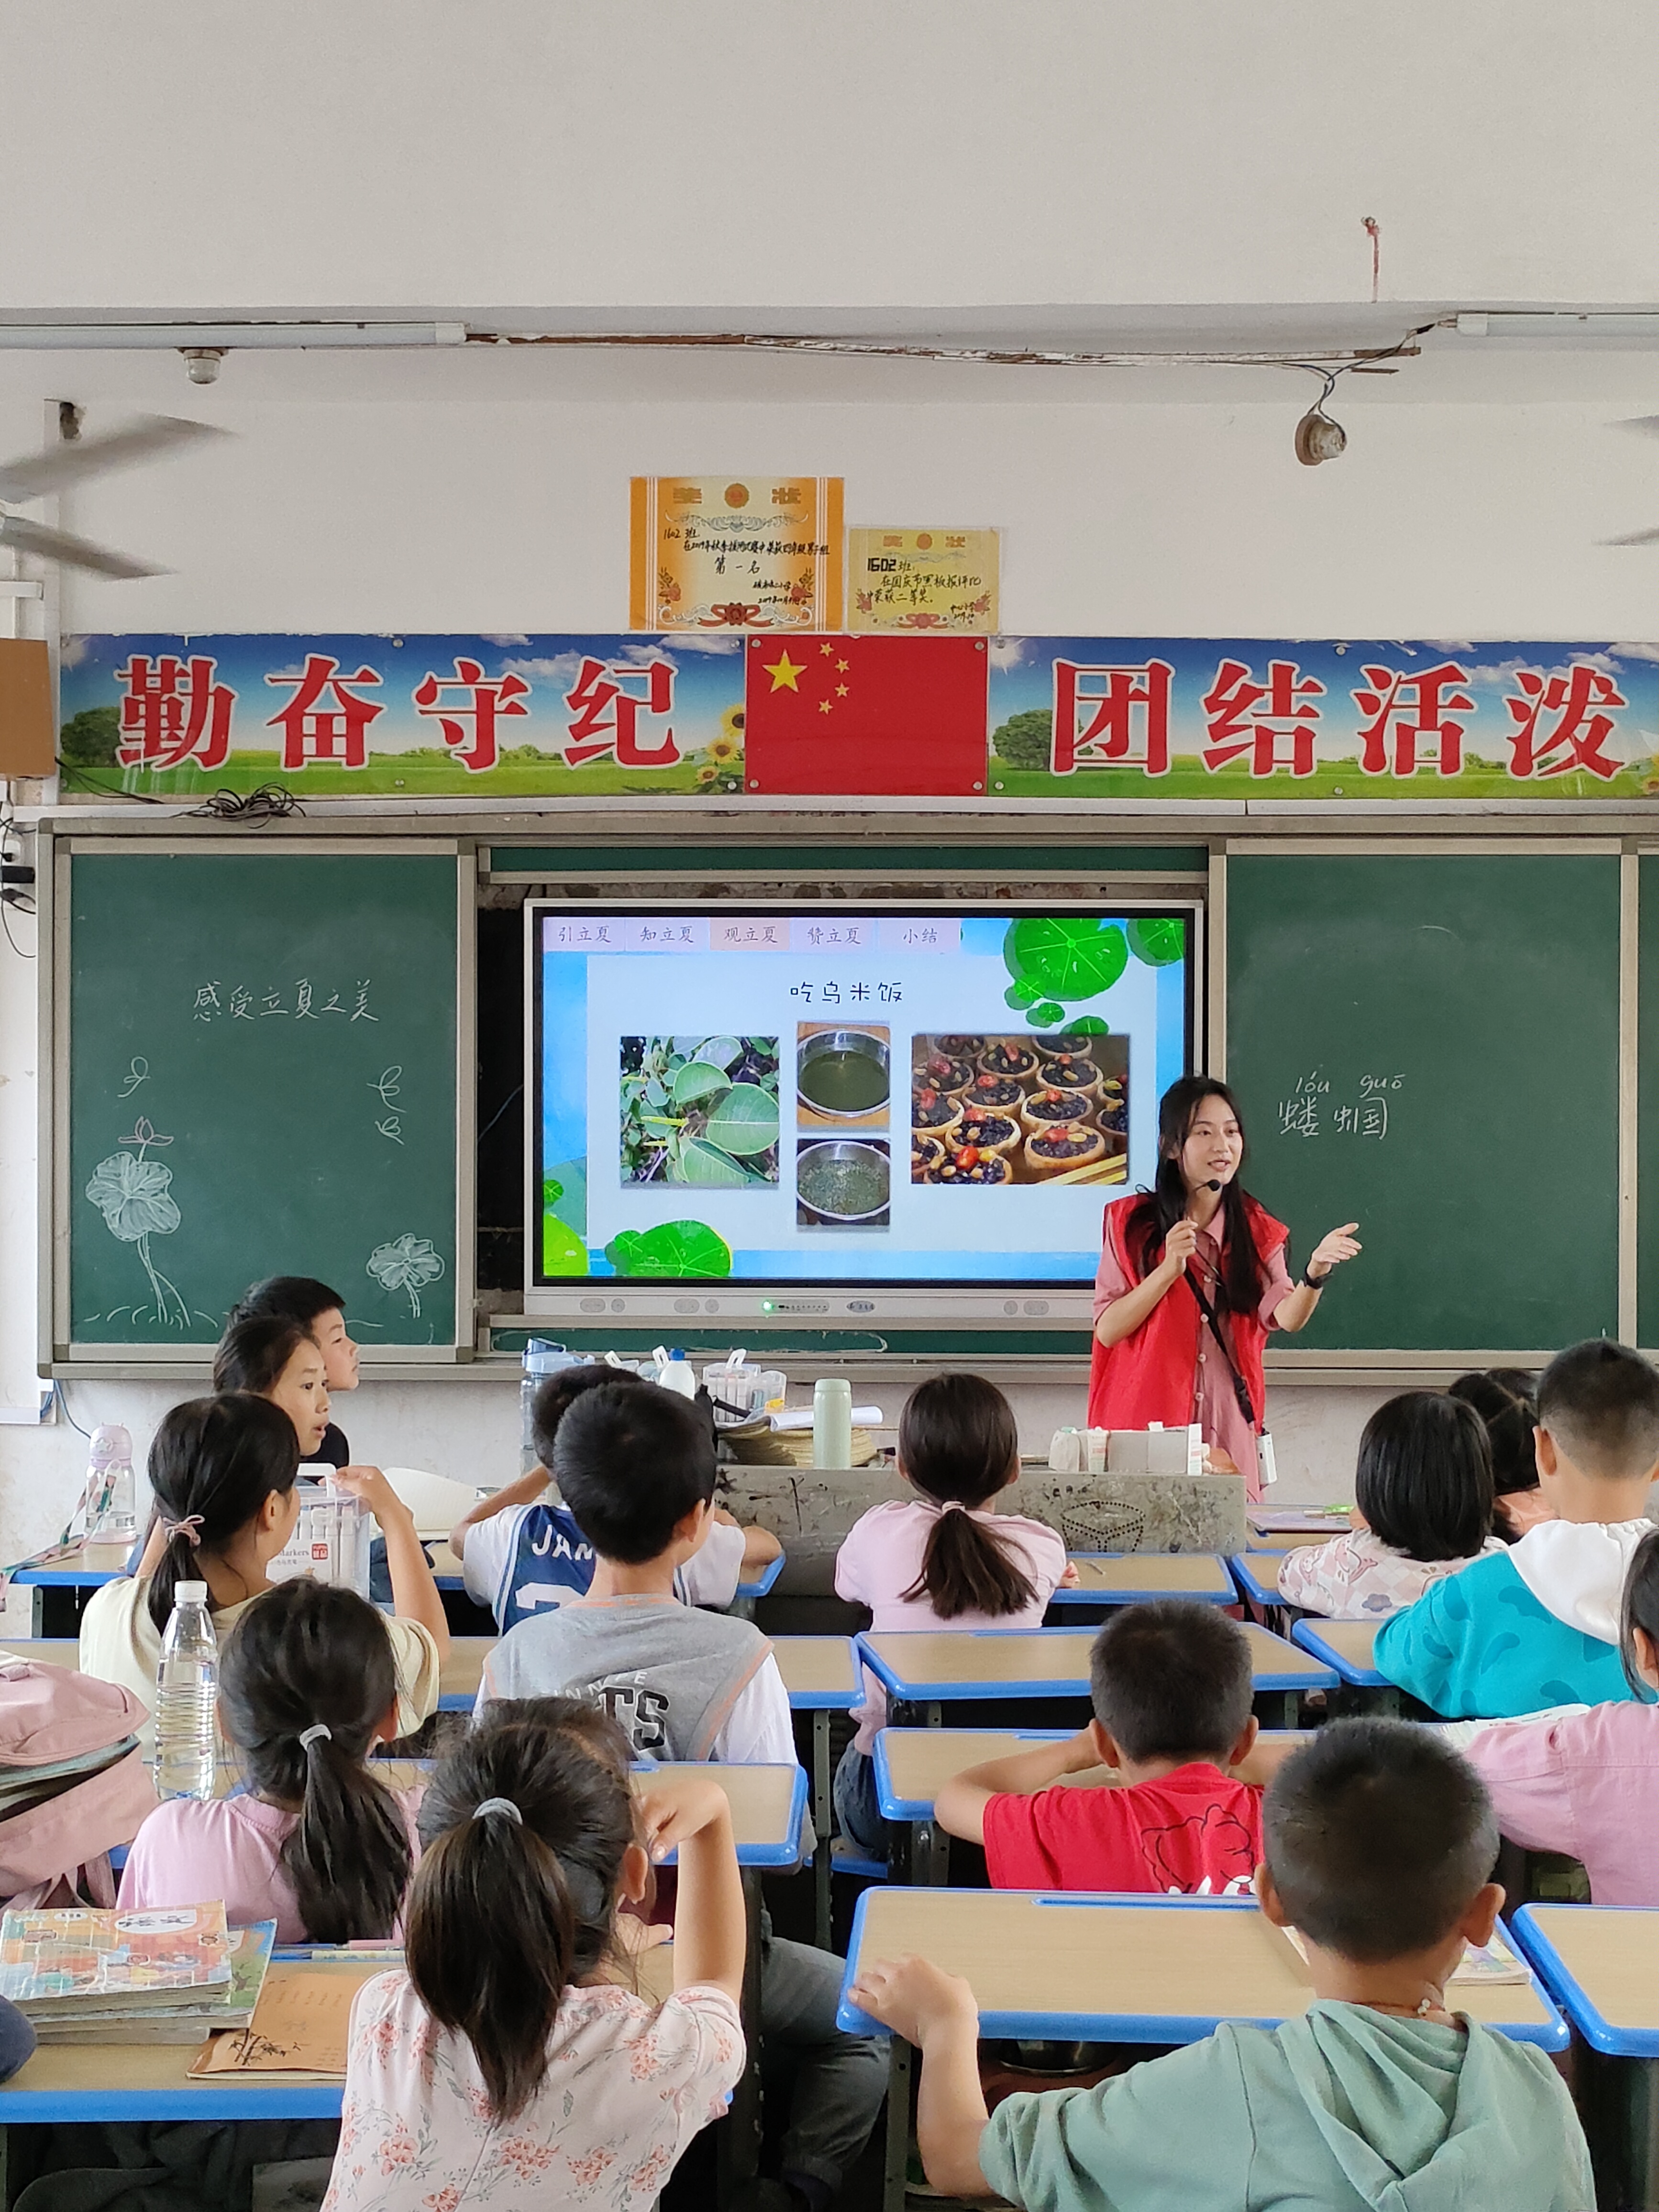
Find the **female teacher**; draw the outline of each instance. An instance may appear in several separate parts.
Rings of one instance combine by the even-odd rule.
[[[1246,1148],[1237,1100],[1224,1084],[1196,1073],[1172,1085],[1159,1103],[1159,1166],[1152,1191],[1115,1200],[1105,1209],[1088,1415],[1091,1427],[1133,1430],[1200,1423],[1206,1443],[1224,1451],[1244,1476],[1251,1499],[1261,1492],[1258,1444],[1266,1399],[1262,1352],[1269,1327],[1298,1332],[1311,1317],[1330,1271],[1360,1251],[1351,1222],[1318,1243],[1299,1282],[1292,1285],[1285,1261],[1288,1233],[1237,1181]]]

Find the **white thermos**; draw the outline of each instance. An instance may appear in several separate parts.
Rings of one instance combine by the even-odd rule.
[[[819,1468],[850,1468],[852,1462],[852,1400],[850,1382],[843,1377],[820,1378],[815,1384],[813,1403],[813,1463]]]

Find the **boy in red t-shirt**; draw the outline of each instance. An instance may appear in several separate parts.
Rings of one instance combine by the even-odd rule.
[[[1176,1600],[1134,1604],[1112,1614],[1096,1639],[1090,1667],[1094,1719],[1074,1738],[977,1765],[951,1778],[938,1793],[935,1818],[948,1832],[984,1844],[992,1887],[1004,1888],[1227,1894],[1247,1893],[1261,1853],[1261,1789],[1233,1776],[1255,1744],[1249,1647],[1241,1627],[1218,1608]],[[1121,1784],[1065,1787],[1061,1778],[1104,1766],[1117,1770]]]

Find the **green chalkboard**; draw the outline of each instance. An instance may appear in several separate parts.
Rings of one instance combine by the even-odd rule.
[[[1638,1342],[1646,1348],[1659,1346],[1659,856],[1643,856],[1638,863],[1639,894],[1638,955],[1639,992],[1637,1030],[1638,1102],[1637,1159],[1638,1284]]]
[[[1617,1328],[1620,863],[1616,855],[1230,856],[1226,872],[1227,1066],[1244,1106],[1251,1153],[1245,1178],[1268,1208],[1290,1224],[1297,1266],[1323,1231],[1358,1218],[1365,1250],[1328,1291],[1297,1349],[1546,1351]]]
[[[68,1231],[67,1309],[58,1302],[58,1355],[94,1346],[174,1346],[216,1340],[229,1307],[252,1280],[277,1272],[313,1274],[343,1291],[350,1326],[367,1352],[453,1346],[470,1340],[470,1245],[458,1249],[458,857],[454,853],[281,851],[266,846],[250,852],[72,851],[61,863],[57,928],[67,928],[67,1175],[60,1179],[59,1251]]]

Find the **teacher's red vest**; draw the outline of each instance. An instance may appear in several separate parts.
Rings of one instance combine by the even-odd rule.
[[[1093,1345],[1088,1418],[1091,1427],[1139,1431],[1155,1422],[1166,1426],[1185,1426],[1192,1418],[1200,1319],[1198,1302],[1183,1282],[1176,1283],[1137,1330],[1112,1347]],[[1267,1331],[1255,1310],[1246,1315],[1225,1314],[1222,1322],[1260,1422],[1266,1396],[1262,1356]],[[1107,1206],[1103,1226],[1125,1276],[1133,1285],[1142,1279],[1127,1242],[1128,1218],[1140,1199],[1130,1195]],[[1288,1230],[1245,1193],[1245,1213],[1263,1267],[1288,1238]]]

